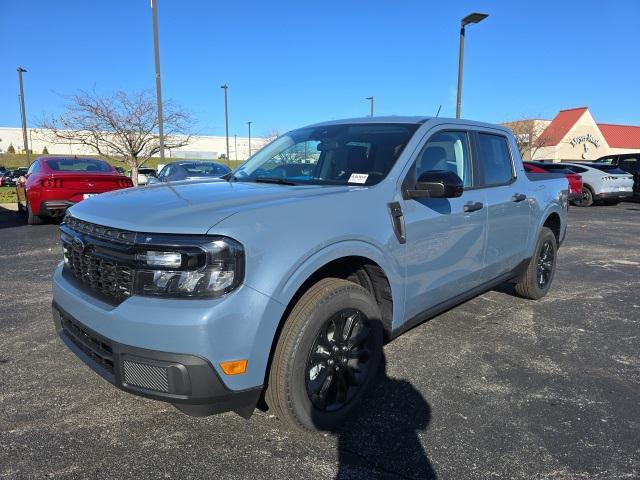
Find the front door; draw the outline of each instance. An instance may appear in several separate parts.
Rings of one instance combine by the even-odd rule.
[[[460,198],[424,198],[404,200],[402,204],[406,233],[405,265],[406,269],[405,290],[406,298],[405,319],[409,320],[425,311],[469,290],[479,284],[483,261],[487,215],[484,191],[471,189],[473,185],[470,140],[468,131],[444,129],[433,133],[421,149],[406,178],[418,179],[421,173],[431,170],[446,170],[456,173],[463,181],[465,190]]]

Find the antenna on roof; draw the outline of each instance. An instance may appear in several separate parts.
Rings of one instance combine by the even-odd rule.
[[[442,105],[440,105],[435,116],[437,119],[438,117],[442,107]]]

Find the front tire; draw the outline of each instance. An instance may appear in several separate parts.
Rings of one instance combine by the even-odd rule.
[[[305,430],[325,430],[334,431],[357,407],[377,377],[382,361],[383,332],[380,309],[371,294],[359,285],[342,279],[328,278],[317,282],[299,299],[286,320],[274,353],[265,398],[267,404],[281,420],[290,427]]]
[[[554,234],[548,227],[543,227],[540,234],[536,247],[534,255],[530,261],[526,271],[515,285],[515,290],[521,297],[534,300],[537,300],[543,297],[548,293],[554,277],[556,268],[557,248],[557,242]]]

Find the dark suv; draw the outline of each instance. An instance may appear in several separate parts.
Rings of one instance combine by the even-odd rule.
[[[633,189],[634,197],[640,196],[640,152],[635,153],[619,154],[602,157],[596,160],[596,162],[608,164],[617,166],[621,169],[633,175],[634,181]]]

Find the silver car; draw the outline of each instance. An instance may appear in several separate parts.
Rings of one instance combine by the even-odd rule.
[[[593,163],[588,164],[582,163],[564,163],[568,168],[582,176],[583,183],[582,196],[572,201],[575,205],[584,207],[590,206],[595,202],[601,202],[611,204],[616,204],[625,199],[633,196],[633,176],[616,166],[612,165]]]

